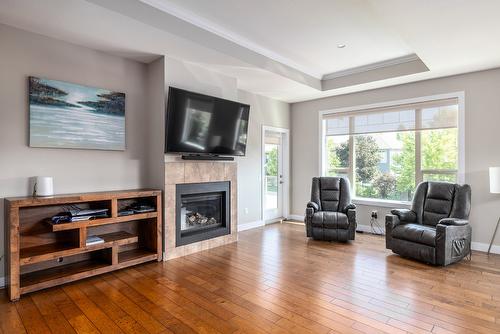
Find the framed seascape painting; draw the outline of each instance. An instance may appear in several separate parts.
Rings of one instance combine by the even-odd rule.
[[[59,81],[35,77],[29,77],[30,142],[31,147],[88,149],[109,150],[125,150],[125,94],[108,90]]]

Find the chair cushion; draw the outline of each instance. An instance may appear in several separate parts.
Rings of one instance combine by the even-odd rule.
[[[436,226],[441,219],[449,217],[452,207],[454,196],[455,187],[452,183],[438,182],[429,182],[427,194],[424,205],[422,223],[426,225]]]
[[[398,239],[404,240],[435,247],[436,243],[436,230],[434,227],[418,224],[403,224],[395,227],[392,231],[392,237]]]
[[[320,191],[321,205],[321,209],[327,211],[338,211],[338,209],[340,198],[340,178],[326,177],[322,177],[320,180]]]
[[[327,229],[348,229],[349,225],[348,219],[346,214],[337,212],[322,211],[314,213],[312,220],[312,227],[319,227]]]

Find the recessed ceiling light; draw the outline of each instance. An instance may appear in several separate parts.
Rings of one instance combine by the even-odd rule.
[[[337,48],[345,48],[346,46],[346,44],[337,44]]]

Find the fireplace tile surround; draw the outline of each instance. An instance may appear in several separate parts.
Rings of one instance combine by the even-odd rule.
[[[175,162],[165,162],[165,222],[164,235],[165,253],[164,260],[168,260],[200,251],[220,246],[237,241],[237,164],[234,162],[191,162],[175,161]],[[216,182],[230,181],[230,234],[229,234],[176,247],[176,185],[183,184]]]

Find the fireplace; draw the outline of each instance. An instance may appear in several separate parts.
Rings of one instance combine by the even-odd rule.
[[[182,184],[176,184],[176,247],[229,234],[231,225],[230,184],[229,180],[221,182],[213,182]]]

